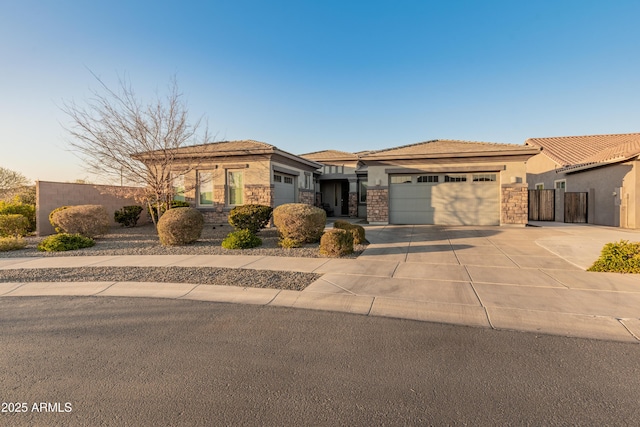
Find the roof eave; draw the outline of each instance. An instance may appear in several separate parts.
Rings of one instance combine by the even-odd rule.
[[[540,152],[540,148],[533,148],[529,149],[510,150],[492,151],[467,152],[451,153],[416,154],[395,155],[391,154],[372,154],[361,157],[361,160],[365,161],[370,160],[405,160],[428,159],[457,158],[480,157],[514,156],[525,155],[533,156]]]

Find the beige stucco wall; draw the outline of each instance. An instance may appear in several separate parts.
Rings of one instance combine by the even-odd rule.
[[[543,183],[545,189],[553,189],[557,180],[566,180],[566,192],[589,192],[588,211],[588,222],[593,224],[629,228],[640,228],[640,212],[637,207],[640,200],[640,196],[636,190],[638,182],[638,161],[632,161],[595,168],[572,173],[555,172],[559,166],[545,155],[541,153],[533,157],[527,164],[527,172],[529,188],[533,189],[537,183]],[[556,221],[562,222],[564,218],[563,211],[563,195],[562,191],[556,191]]]
[[[36,181],[36,216],[37,232],[40,237],[56,233],[49,221],[48,216],[52,210],[62,206],[85,205],[102,205],[107,209],[113,226],[119,225],[113,219],[115,211],[125,206],[132,205],[140,205],[132,196],[126,197],[138,189],[134,187],[127,187],[100,185]],[[139,224],[146,222],[146,214],[142,213]]]

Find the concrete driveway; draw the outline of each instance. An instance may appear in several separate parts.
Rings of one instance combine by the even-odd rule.
[[[639,240],[640,233],[602,227],[552,224],[548,226],[513,228],[501,227],[384,226],[367,228],[367,237],[371,244],[355,263],[344,260],[331,260],[318,270],[327,274],[303,291],[373,298],[369,314],[460,324],[595,338],[635,341],[640,337],[640,280],[639,276],[608,273],[589,273],[584,270],[596,260],[604,243],[621,239]]]

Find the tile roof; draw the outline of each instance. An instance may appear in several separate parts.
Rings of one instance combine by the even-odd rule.
[[[515,152],[532,153],[532,147],[521,145],[453,140],[433,140],[423,142],[370,152],[361,156],[364,159],[373,159],[383,157],[387,158],[392,157],[403,158],[410,157],[433,156],[458,155],[462,153],[477,154],[487,154],[491,153],[498,154],[508,152]]]
[[[353,153],[336,150],[324,150],[305,154],[301,154],[300,157],[312,160],[317,161],[344,160],[356,160],[360,157],[357,154]]]
[[[537,138],[529,138],[524,144],[542,148],[545,155],[564,167],[568,168],[628,159],[640,153],[640,133],[633,133],[629,134],[616,134]]]

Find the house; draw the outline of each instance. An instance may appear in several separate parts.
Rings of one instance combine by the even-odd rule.
[[[639,166],[640,146],[640,133],[534,138],[527,139],[525,145],[541,149],[540,153],[531,158],[527,163],[527,181],[531,189],[555,189],[555,221],[570,221],[568,206],[565,202],[568,195],[583,194],[586,222],[594,224],[627,228],[640,228],[640,170]]]
[[[323,202],[328,203],[338,212],[364,218],[374,224],[498,225],[515,224],[526,224],[527,197],[525,179],[525,161],[538,152],[537,148],[514,145],[448,140],[433,140],[424,142],[381,150],[352,153],[329,150],[300,155],[324,165],[319,180],[319,188]]]
[[[529,146],[448,140],[434,140],[381,150],[352,153],[334,150],[326,150],[300,155],[289,154],[272,145],[256,141],[227,141],[182,148],[176,151],[177,171],[181,163],[194,169],[174,181],[177,197],[187,201],[200,210],[212,221],[223,221],[232,207],[242,204],[257,203],[275,207],[285,203],[298,202],[321,206],[335,216],[360,217],[373,224],[501,225],[513,224],[524,225],[527,221],[527,206],[526,161],[539,152],[538,148]]]

